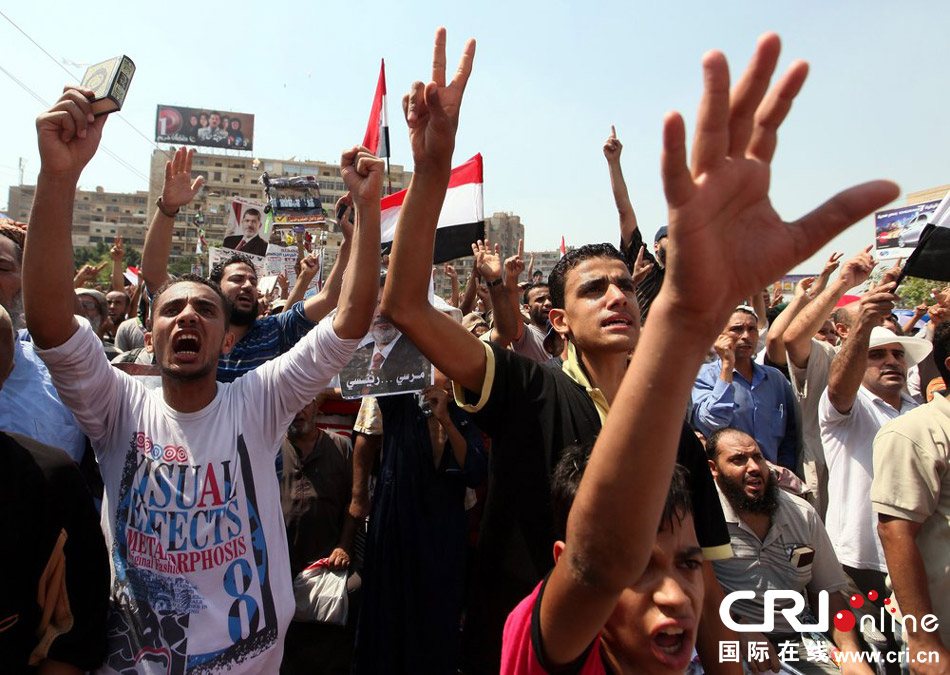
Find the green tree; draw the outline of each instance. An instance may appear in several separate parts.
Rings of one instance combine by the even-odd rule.
[[[911,309],[924,302],[929,305],[935,302],[931,295],[931,290],[941,290],[946,284],[942,282],[914,277],[906,277],[901,283],[897,291],[901,298],[900,308]]]

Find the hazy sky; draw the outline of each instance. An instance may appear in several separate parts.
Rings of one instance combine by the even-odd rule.
[[[762,31],[776,30],[784,40],[780,69],[796,59],[809,60],[812,72],[783,129],[773,167],[772,200],[784,218],[796,218],[845,186],[873,178],[894,178],[907,193],[950,182],[940,163],[950,139],[950,126],[942,117],[950,52],[947,2],[668,2],[592,2],[352,3],[98,2],[83,6],[58,1],[20,4],[1,10],[57,59],[89,64],[124,52],[138,65],[122,117],[152,138],[157,103],[177,104],[255,113],[255,156],[338,161],[340,150],[362,140],[381,58],[386,58],[393,163],[410,164],[400,100],[414,79],[429,79],[434,28],[448,26],[448,62],[453,70],[467,36],[478,40],[475,68],[464,100],[455,158],[457,164],[479,151],[485,156],[485,212],[510,211],[523,217],[528,250],[555,248],[563,234],[569,245],[617,239],[617,223],[601,147],[613,123],[624,145],[623,165],[645,239],[666,219],[658,168],[662,116],[670,109],[680,110],[691,128],[701,88],[700,57],[709,48],[723,49],[737,78]],[[26,158],[26,182],[33,184],[39,163],[32,123],[42,106],[1,72],[5,104],[0,109],[0,128],[4,129],[0,167],[0,203],[6,203],[7,186],[16,183],[18,157]],[[135,172],[100,151],[82,176],[81,187],[123,191],[145,189],[152,145],[117,118],[109,120],[103,144],[135,168]],[[47,101],[53,101],[69,77],[1,16],[2,66]],[[872,241],[873,224],[868,218],[835,241],[832,247],[850,253]],[[821,264],[815,259],[799,269],[816,272]],[[85,67],[67,66],[79,80]]]

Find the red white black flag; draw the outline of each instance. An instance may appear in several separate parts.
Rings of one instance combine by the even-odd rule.
[[[482,156],[477,154],[463,164],[453,169],[437,226],[433,258],[435,264],[471,255],[471,244],[484,237],[483,174]],[[383,198],[381,204],[381,240],[384,253],[389,251],[395,234],[397,221],[407,190],[403,190]]]
[[[380,158],[390,158],[388,120],[386,98],[385,63],[382,59],[379,77],[367,129],[363,141],[363,145]]]
[[[902,276],[910,276],[939,281],[950,282],[950,191],[930,216],[929,222],[918,231],[919,239],[916,247],[908,259],[902,271]]]

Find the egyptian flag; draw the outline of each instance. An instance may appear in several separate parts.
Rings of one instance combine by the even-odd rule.
[[[369,120],[363,143],[372,153],[381,158],[390,158],[389,143],[389,135],[386,96],[385,69],[385,63],[382,59],[380,73]]]
[[[139,281],[139,271],[137,267],[133,266],[128,266],[126,270],[123,274],[124,278],[133,286],[138,285]]]
[[[483,176],[482,156],[478,154],[452,170],[447,191],[437,226],[433,258],[433,264],[439,264],[453,259],[472,255],[471,244],[484,237]],[[381,238],[383,253],[389,253],[395,233],[398,217],[408,190],[403,190],[383,198],[381,204]]]
[[[566,253],[565,239],[563,235],[562,236],[560,247],[560,257],[565,257]]]
[[[931,216],[930,221],[921,232],[918,244],[908,259],[902,271],[901,276],[910,276],[939,281],[950,282],[950,192],[948,192]]]

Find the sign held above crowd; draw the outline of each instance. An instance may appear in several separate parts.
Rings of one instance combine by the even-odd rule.
[[[221,111],[205,108],[193,108],[180,106],[160,105],[157,107],[155,139],[158,142],[249,151],[253,150],[254,114]]]

